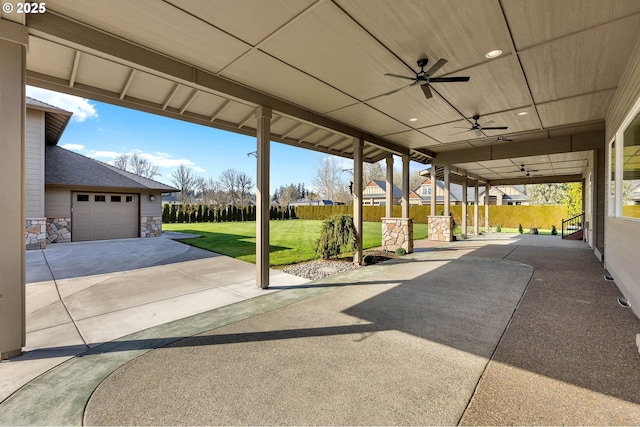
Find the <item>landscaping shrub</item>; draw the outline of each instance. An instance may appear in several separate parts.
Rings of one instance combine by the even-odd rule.
[[[365,264],[366,265],[371,265],[377,263],[377,258],[373,255],[369,254],[364,256],[363,261]]]
[[[406,250],[404,248],[400,247],[396,249],[395,254],[398,256],[403,256],[407,254]]]
[[[496,232],[499,233],[501,232],[501,224],[497,224],[496,227]]]
[[[356,248],[356,230],[351,215],[332,215],[323,221],[320,236],[316,243],[315,250],[316,254],[320,253],[323,259],[328,259],[339,256],[342,252],[353,252]]]
[[[522,224],[519,224],[518,229],[519,234],[523,234],[523,229]]]
[[[552,225],[551,234],[553,235],[557,235],[557,230],[555,226],[556,225]]]

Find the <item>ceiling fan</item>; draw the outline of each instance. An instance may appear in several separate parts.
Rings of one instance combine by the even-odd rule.
[[[531,177],[531,172],[537,172],[540,170],[535,170],[531,169],[531,170],[526,169],[524,164],[521,164],[520,171],[521,172],[525,172],[525,176],[527,177]],[[533,175],[536,176],[542,176],[540,175]]]
[[[514,141],[514,140],[501,135],[499,135],[498,137],[497,135],[496,141],[505,142],[510,142]]]
[[[470,128],[463,128],[466,130],[452,134],[454,135],[470,131],[475,131],[476,137],[483,137],[482,131],[487,130],[505,130],[509,128],[506,126],[487,126],[495,122],[491,120],[481,124],[477,122],[481,117],[480,116],[476,114],[473,117],[474,122]],[[456,128],[461,128],[460,126]],[[506,139],[502,139],[503,141]]]
[[[415,72],[415,77],[406,76],[388,73],[384,75],[414,81],[411,84],[385,94],[386,95],[394,93],[411,86],[420,85],[421,88],[427,100],[433,96],[430,87],[430,83],[462,82],[466,82],[470,79],[468,76],[464,77],[433,77],[431,76],[447,63],[447,60],[442,58],[440,59],[426,71],[424,69],[428,62],[428,58],[422,58],[417,61],[417,64],[420,68],[420,72]]]

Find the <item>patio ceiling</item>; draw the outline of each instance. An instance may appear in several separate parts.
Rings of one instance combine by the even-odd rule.
[[[353,138],[365,138],[364,159],[371,162],[384,158],[389,152],[410,154],[413,160],[424,163],[444,152],[537,141],[604,130],[604,118],[628,59],[640,36],[640,3],[636,0],[475,0],[390,1],[386,0],[207,0],[167,0],[161,1],[95,0],[87,3],[71,0],[47,0],[45,15],[4,14],[0,17],[29,26],[28,84],[64,92],[255,136],[256,120],[252,114],[258,105],[273,107],[272,140],[351,158]],[[532,157],[525,155],[495,161],[464,163],[469,171],[489,179],[517,178],[522,163],[536,174],[561,176],[580,172],[587,165],[584,151]],[[431,99],[427,99],[416,86],[384,95],[411,82],[389,77],[385,73],[411,75],[421,57],[427,57],[433,65],[440,57],[449,60],[434,76],[471,76],[468,83],[433,83]],[[493,126],[509,126],[507,131],[461,132],[460,127],[470,127],[477,113],[481,123],[493,119]],[[487,59],[484,55],[495,48],[504,51],[497,59]],[[498,135],[514,141],[497,142]]]

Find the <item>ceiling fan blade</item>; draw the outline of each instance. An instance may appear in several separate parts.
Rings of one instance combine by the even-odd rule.
[[[431,98],[433,96],[428,84],[422,84],[421,87],[424,94],[427,99]]]
[[[384,74],[387,76],[395,77],[396,78],[400,78],[408,80],[416,80],[416,78],[415,77],[411,77],[400,75],[388,73]]]
[[[475,135],[480,138],[481,137],[483,136],[482,132],[479,130],[475,130]]]
[[[451,136],[461,134],[463,133],[472,131],[474,129],[466,129],[466,130],[458,132],[451,134],[449,135]]]
[[[496,122],[492,121],[494,120],[490,120],[486,122],[478,125],[481,126],[479,127],[485,128],[490,125]]]
[[[445,58],[441,58],[432,66],[425,73],[430,76],[432,75],[448,62]]]
[[[482,126],[482,130],[505,130],[509,128],[504,126],[500,127],[486,127]]]
[[[432,82],[468,82],[470,79],[470,77],[432,77],[434,78],[429,78],[429,81]]]

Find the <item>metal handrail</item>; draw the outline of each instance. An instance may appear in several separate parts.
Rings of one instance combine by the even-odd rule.
[[[566,220],[562,219],[562,230],[561,234],[562,238],[579,231],[584,229],[584,219],[585,213],[583,212],[575,216]]]

